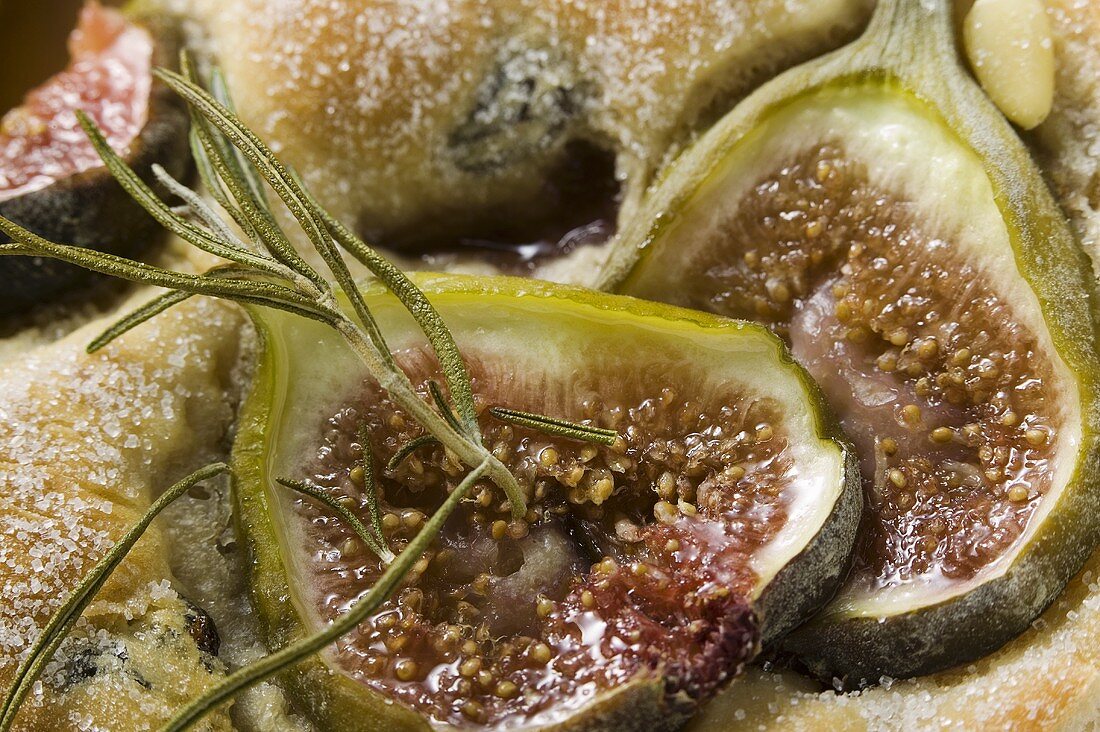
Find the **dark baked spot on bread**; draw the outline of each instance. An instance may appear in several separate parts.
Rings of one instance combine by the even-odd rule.
[[[506,45],[499,55],[496,65],[479,86],[474,105],[467,116],[450,134],[448,142],[456,167],[467,172],[489,175],[514,164],[549,154],[561,147],[567,131],[583,104],[584,88],[573,67],[555,48],[529,46],[521,40]]]

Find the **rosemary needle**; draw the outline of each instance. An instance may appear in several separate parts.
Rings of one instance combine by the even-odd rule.
[[[277,478],[276,481],[283,486],[310,497],[322,503],[335,513],[351,527],[361,541],[365,544],[387,565],[391,563],[395,557],[391,551],[386,547],[384,539],[380,530],[372,534],[375,525],[372,520],[372,529],[368,529],[349,509],[321,489],[308,483],[284,478]]]
[[[360,459],[358,465],[363,469],[363,480],[364,492],[373,528],[380,541],[385,544],[381,514],[378,504],[378,487],[375,480],[374,463],[374,458],[371,446],[368,426],[365,422],[360,424],[359,429]]]
[[[395,471],[404,460],[421,447],[430,444],[438,444],[438,440],[431,435],[422,435],[411,440],[401,447],[393,456],[387,464],[386,469],[389,473]]]
[[[499,420],[541,431],[548,434],[583,441],[599,443],[610,446],[614,443],[618,435],[616,431],[567,421],[546,416],[499,407],[494,407],[489,409],[490,414]]]

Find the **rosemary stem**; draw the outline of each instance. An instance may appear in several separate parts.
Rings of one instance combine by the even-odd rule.
[[[475,439],[481,438],[468,370],[453,337],[426,296],[416,287],[402,271],[376,252],[324,209],[314,202],[315,206],[336,242],[388,286],[417,322],[431,344],[438,358],[465,432]],[[303,185],[303,192],[312,200],[308,191]]]
[[[490,466],[487,460],[477,465],[449,495],[442,505],[364,596],[355,602],[347,613],[334,621],[326,628],[236,671],[200,698],[189,703],[161,728],[160,732],[182,732],[215,708],[241,691],[258,683],[320,651],[359,625],[387,599],[403,580],[413,565],[438,535],[446,521],[475,483],[489,471]]]
[[[403,409],[430,434],[451,451],[468,467],[486,463],[486,474],[506,495],[510,503],[514,519],[521,517],[526,513],[526,496],[511,471],[482,445],[473,441],[469,436],[460,432],[416,392],[404,371],[385,369],[380,357],[361,329],[349,321],[340,321],[335,326],[346,341],[367,366],[369,371],[377,378],[382,389]]]
[[[184,202],[188,209],[225,243],[243,251],[250,253],[264,263],[261,270],[291,282],[300,290],[318,298],[323,306],[335,305],[335,301],[325,303],[322,291],[310,280],[280,261],[269,257],[263,251],[255,251],[237,237],[228,226],[206,203],[199,194],[185,186],[165,171],[160,165],[154,164],[152,168],[154,175],[167,190]],[[224,210],[230,203],[227,201],[222,206]]]

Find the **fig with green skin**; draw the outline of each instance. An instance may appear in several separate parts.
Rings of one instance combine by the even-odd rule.
[[[502,494],[490,484],[477,484],[393,598],[333,649],[283,675],[294,699],[325,729],[426,729],[431,725],[517,729],[673,730],[756,654],[760,644],[785,633],[828,599],[843,577],[858,524],[861,500],[855,455],[836,429],[817,389],[776,338],[759,326],[616,296],[519,279],[434,276],[417,279],[452,332],[470,367],[485,443],[515,474],[530,498],[527,516],[514,522]],[[253,313],[264,345],[233,452],[240,527],[253,558],[253,598],[272,648],[322,628],[368,589],[381,570],[380,561],[322,506],[275,484],[276,477],[306,480],[366,517],[362,472],[355,472],[360,425],[368,427],[386,542],[398,553],[466,472],[440,445],[424,444],[397,466],[387,466],[399,449],[423,433],[387,399],[336,334],[322,325],[266,309]],[[437,368],[409,314],[391,295],[375,290],[365,295],[399,361],[422,388]],[[611,446],[577,441],[501,421],[487,411],[496,405],[614,429],[619,436]]]
[[[928,3],[882,1],[864,37],[845,49],[782,75],[753,94],[674,163],[649,194],[647,212],[624,231],[602,285],[627,293],[766,323],[789,341],[794,355],[818,380],[860,455],[867,507],[853,575],[824,613],[784,643],[820,675],[858,684],[929,672],[979,657],[1021,632],[1051,602],[1096,546],[1100,502],[1095,295],[1092,269],[1019,138],[957,61],[947,0]]]
[[[22,106],[8,112],[0,123],[0,214],[51,240],[132,256],[160,237],[160,228],[108,173],[80,127],[75,114],[79,109],[90,113],[115,147],[149,184],[154,181],[150,166],[159,162],[173,177],[183,177],[188,167],[187,113],[180,101],[151,76],[154,65],[174,66],[178,45],[173,21],[160,15],[127,15],[91,3],[82,10],[79,23],[70,38],[71,65],[28,94]],[[0,280],[5,284],[0,299],[0,312],[18,311],[62,295],[88,277],[81,269],[66,264],[30,257],[6,257],[0,264]]]

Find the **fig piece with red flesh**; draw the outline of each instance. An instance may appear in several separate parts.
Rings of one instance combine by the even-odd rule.
[[[812,381],[765,328],[633,299],[519,279],[428,276],[417,280],[451,330],[470,368],[486,446],[514,472],[530,499],[524,520],[513,520],[502,493],[488,483],[476,486],[395,594],[377,613],[316,660],[283,677],[297,702],[325,729],[427,729],[429,725],[505,729],[673,730],[753,657],[761,645],[797,624],[828,599],[844,576],[861,509],[858,469]],[[355,471],[360,424],[369,427],[386,542],[398,553],[466,472],[441,446],[425,445],[391,469],[383,467],[422,430],[387,398],[337,336],[323,326],[272,311],[255,312],[264,347],[233,452],[241,528],[253,556],[252,595],[272,646],[279,647],[330,622],[366,591],[383,570],[379,560],[325,507],[275,484],[277,476],[308,481],[366,516],[363,486]],[[402,366],[425,391],[437,368],[409,314],[389,295],[375,290],[366,296]],[[611,446],[568,439],[498,420],[488,409],[496,405],[614,429],[619,436]]]
[[[154,65],[172,65],[178,48],[171,20],[156,15],[128,18],[121,12],[89,2],[81,11],[78,24],[68,40],[71,60],[67,68],[27,94],[22,105],[6,113],[0,121],[0,214],[51,240],[123,255],[135,255],[160,235],[157,225],[109,174],[79,124],[75,113],[82,109],[98,123],[111,145],[151,184],[151,164],[158,163],[174,176],[182,177],[188,167],[187,113],[177,98],[151,76]],[[87,276],[71,265],[29,257],[5,257],[0,263],[0,280],[5,284],[0,299],[0,312],[21,310],[64,294]]]
[[[796,358],[816,377],[860,454],[867,507],[853,576],[820,617],[784,642],[822,676],[859,684],[932,671],[981,656],[1020,632],[1051,602],[1096,546],[1100,500],[1095,294],[1092,269],[1019,138],[957,61],[948,1],[881,3],[866,35],[852,46],[780,76],[747,99],[673,164],[647,200],[648,214],[623,234],[603,283],[606,288],[765,323],[787,339]]]

